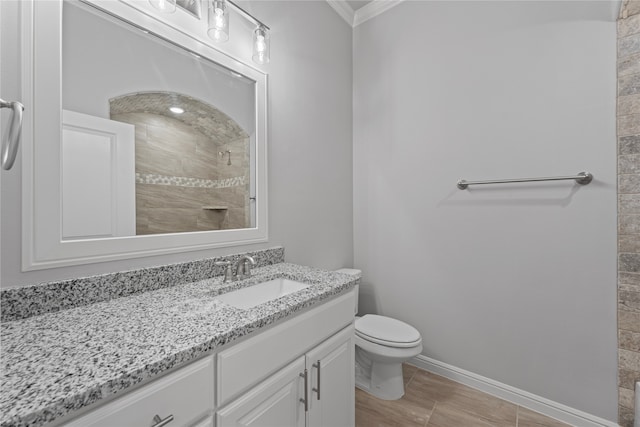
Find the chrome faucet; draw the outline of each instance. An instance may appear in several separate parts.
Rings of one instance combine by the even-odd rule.
[[[243,255],[236,261],[235,266],[235,280],[241,280],[247,278],[251,276],[251,265],[256,265],[254,258],[248,255]]]

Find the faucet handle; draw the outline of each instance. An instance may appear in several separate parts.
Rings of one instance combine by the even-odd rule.
[[[232,263],[229,261],[216,261],[215,264],[217,266],[226,266],[225,270],[223,282],[224,283],[228,282],[233,280],[234,275],[233,277]]]

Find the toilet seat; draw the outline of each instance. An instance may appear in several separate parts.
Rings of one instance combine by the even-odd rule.
[[[383,316],[368,314],[364,316],[356,319],[355,326],[356,335],[367,341],[389,347],[404,348],[410,348],[421,344],[421,337],[419,332],[411,326],[399,320]]]

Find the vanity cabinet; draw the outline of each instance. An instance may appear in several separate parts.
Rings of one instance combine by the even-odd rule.
[[[354,313],[357,288],[263,331],[252,334],[245,339],[205,358],[185,366],[67,423],[64,427],[158,427],[166,425],[170,427],[228,427],[232,426],[315,427],[353,426],[355,414],[354,387]]]
[[[355,409],[354,360],[354,326],[351,325],[315,348],[306,355],[306,363],[308,371],[309,396],[308,425],[312,427],[327,426],[354,426]]]
[[[242,396],[237,399],[222,410],[216,413],[217,427],[235,427],[242,426],[251,427],[263,426],[305,427],[305,415],[304,404],[300,401],[304,391],[304,381],[300,376],[305,370],[305,357],[300,357]]]
[[[352,426],[354,422],[353,326],[349,326],[294,361],[216,413],[217,427],[232,427],[267,426],[290,427]]]

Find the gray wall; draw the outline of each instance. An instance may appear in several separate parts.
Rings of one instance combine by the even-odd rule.
[[[423,335],[424,355],[609,420],[616,420],[616,275],[615,26],[609,2],[414,2],[408,1],[355,28],[354,37],[354,265],[364,271],[361,309],[393,316],[414,325]],[[456,189],[456,180],[569,175],[585,170],[592,172],[596,180],[585,188],[566,182]]]
[[[46,270],[24,273],[20,271],[21,226],[20,197],[20,157],[10,172],[2,172],[2,260],[2,288],[187,260],[279,245],[285,246],[287,261],[330,269],[352,264],[352,131],[351,98],[352,94],[351,29],[324,1],[286,2],[256,1],[241,4],[273,29],[271,43],[271,63],[263,68],[269,73],[269,160],[269,242],[265,244],[226,248]],[[251,26],[241,18],[233,15],[230,41],[220,49],[251,61]],[[5,82],[3,77],[3,87],[15,88],[15,83]],[[323,35],[312,40],[311,34]]]

